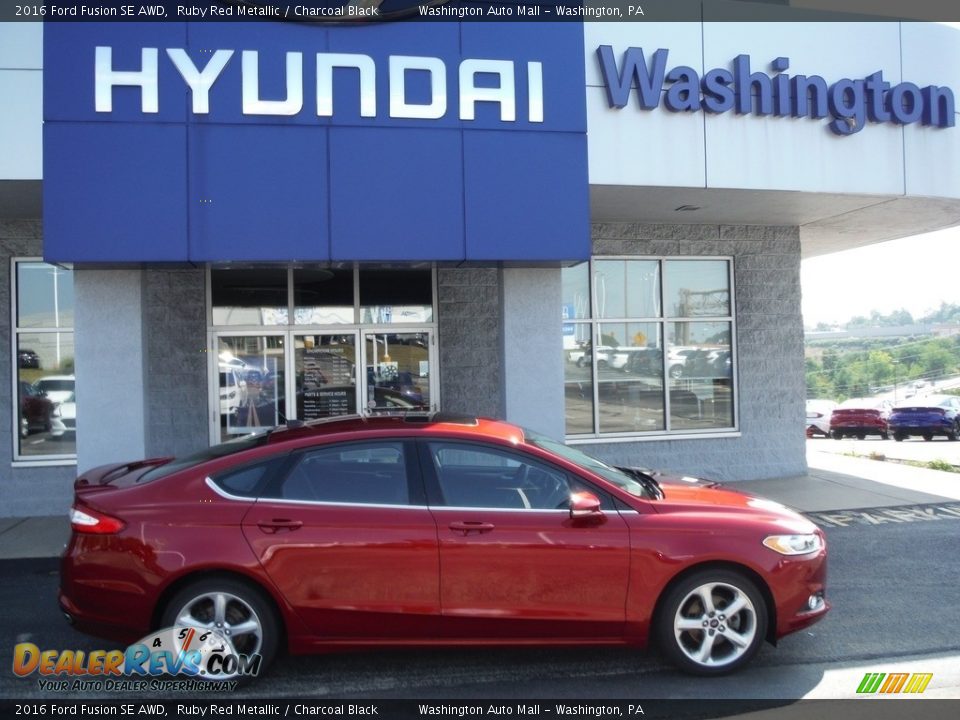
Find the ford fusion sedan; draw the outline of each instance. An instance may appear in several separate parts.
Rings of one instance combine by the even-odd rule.
[[[956,441],[960,435],[960,398],[944,395],[931,395],[921,399],[915,398],[900,404],[892,410],[889,420],[889,428],[895,440],[901,441],[911,436],[918,436],[929,442],[935,436],[943,436],[952,441]]]
[[[265,667],[278,652],[305,653],[380,646],[658,645],[667,659],[690,674],[719,675],[744,666],[762,645],[815,623],[827,614],[825,538],[816,525],[778,504],[699,480],[658,478],[638,469],[613,467],[557,442],[500,421],[457,416],[353,417],[297,423],[219,445],[184,459],[161,458],[100,467],[83,473],[75,483],[71,536],[62,558],[59,604],[67,619],[83,631],[126,642],[168,626],[220,631],[237,654],[259,654]]]

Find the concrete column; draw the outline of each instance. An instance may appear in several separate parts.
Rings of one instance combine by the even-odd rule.
[[[74,269],[75,311],[75,362],[77,411],[77,472],[81,473],[92,467],[108,463],[142,459],[145,455],[144,352],[142,314],[142,270],[107,270]]]
[[[503,348],[504,402],[507,420],[563,442],[565,433],[564,410],[564,371],[562,345],[562,321],[561,272],[559,268],[508,268],[503,270]]]

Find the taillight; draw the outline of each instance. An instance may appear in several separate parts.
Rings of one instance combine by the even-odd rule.
[[[82,510],[72,506],[69,514],[72,530],[79,533],[92,534],[114,534],[122,530],[126,526],[124,521],[94,510],[86,506]]]

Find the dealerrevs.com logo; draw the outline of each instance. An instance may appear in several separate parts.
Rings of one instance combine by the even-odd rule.
[[[933,677],[933,673],[866,673],[857,689],[857,694],[919,694],[925,691]]]
[[[194,691],[208,689],[220,691],[235,688],[240,678],[257,676],[263,659],[258,653],[248,655],[236,651],[229,637],[219,630],[176,626],[149,635],[123,650],[42,650],[34,643],[20,643],[14,646],[13,673],[20,678],[38,674],[40,689],[56,691],[141,691],[174,690]]]

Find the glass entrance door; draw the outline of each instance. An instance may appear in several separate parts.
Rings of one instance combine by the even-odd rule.
[[[214,406],[215,426],[213,438],[216,443],[286,422],[285,386],[287,358],[285,333],[247,335],[219,335],[215,337],[216,375]]]
[[[357,332],[342,333],[318,333],[296,334],[294,338],[294,364],[296,403],[296,417],[302,421],[357,413],[359,393],[357,381]]]
[[[217,333],[212,336],[211,383],[211,440],[214,444],[284,423],[289,419],[311,420],[344,415],[436,410],[433,376],[432,330],[418,328],[392,332],[344,328],[320,331],[278,331],[254,333]]]
[[[363,386],[363,408],[368,412],[400,411],[404,410],[421,411],[431,410],[431,362],[430,358],[431,334],[427,330],[400,332],[363,332],[365,374]]]

